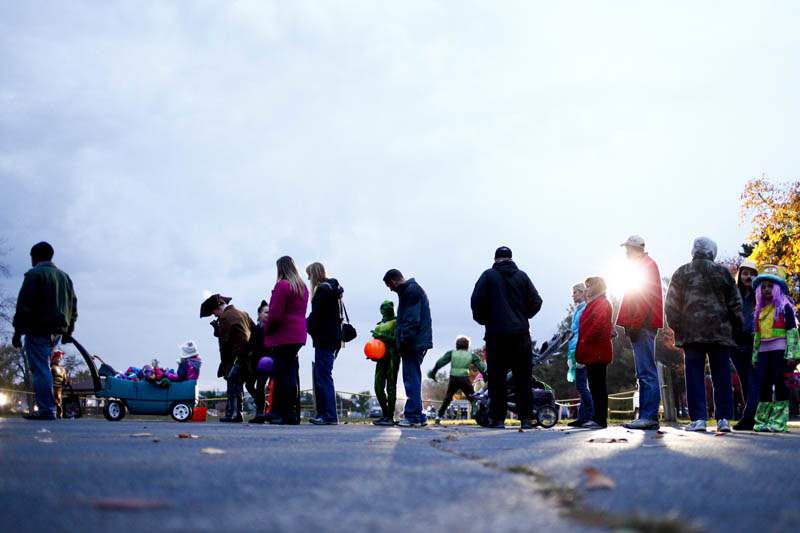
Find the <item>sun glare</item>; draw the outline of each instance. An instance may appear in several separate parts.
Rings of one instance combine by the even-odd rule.
[[[640,268],[623,258],[622,258],[609,267],[607,271],[607,284],[610,295],[621,298],[627,290],[637,290],[642,288],[644,284],[644,277]]]

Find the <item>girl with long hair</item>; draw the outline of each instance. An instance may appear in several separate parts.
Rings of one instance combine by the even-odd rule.
[[[309,295],[309,291],[300,276],[292,258],[287,255],[277,259],[277,280],[272,292],[268,306],[269,312],[263,324],[264,334],[264,347],[270,350],[274,359],[273,373],[274,385],[273,396],[274,404],[266,418],[273,424],[299,424],[299,369],[298,352],[306,342],[307,332],[305,316]]]
[[[342,325],[341,302],[343,290],[336,279],[328,277],[324,266],[318,262],[313,262],[306,269],[312,292],[311,311],[307,320],[308,333],[312,338],[315,354],[313,373],[314,396],[316,403],[317,416],[309,421],[316,425],[334,425],[338,423],[335,390],[332,374],[334,360],[342,345]]]
[[[794,308],[788,294],[785,268],[774,265],[764,265],[753,283],[756,291],[755,326],[756,331],[754,340],[753,361],[762,377],[759,400],[755,418],[755,432],[786,432],[789,415],[788,394],[783,375],[787,360],[796,363],[800,356],[797,322]]]

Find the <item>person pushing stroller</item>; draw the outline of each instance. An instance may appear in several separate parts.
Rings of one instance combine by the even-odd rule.
[[[477,354],[469,351],[470,339],[465,336],[459,336],[456,340],[455,350],[448,351],[438,360],[433,368],[427,374],[429,378],[435,381],[437,372],[449,363],[451,368],[448,386],[444,399],[435,420],[436,425],[440,423],[456,392],[461,390],[468,399],[474,394],[474,389],[469,377],[470,367],[474,365],[488,380],[486,366]]]

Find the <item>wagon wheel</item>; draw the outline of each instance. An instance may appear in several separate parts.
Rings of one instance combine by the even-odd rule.
[[[189,420],[192,416],[193,410],[191,406],[185,402],[177,402],[172,405],[171,411],[171,415],[174,420],[178,422],[185,422]]]
[[[113,399],[106,402],[103,409],[103,413],[105,418],[110,421],[119,421],[123,419],[127,413],[127,408],[123,402],[115,399]]]

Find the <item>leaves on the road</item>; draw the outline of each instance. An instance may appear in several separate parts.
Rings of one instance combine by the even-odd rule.
[[[50,444],[54,443],[54,440],[50,437],[34,437],[35,440],[41,443],[46,444]]]
[[[152,437],[152,433],[144,432],[139,432],[141,433],[136,433],[130,434],[130,437],[137,438],[139,438]]]
[[[221,455],[226,453],[226,451],[218,448],[209,447],[201,449],[201,453],[212,455]]]
[[[180,433],[176,435],[177,438],[182,439],[197,439],[201,438],[198,435],[186,433]]]
[[[723,437],[727,435],[729,433],[723,432],[717,432],[713,434],[715,435],[713,436],[718,437]]]
[[[589,490],[609,490],[616,487],[614,480],[602,473],[599,469],[592,467],[588,467],[583,470],[586,477],[585,487]]]
[[[172,505],[166,500],[151,499],[130,497],[111,497],[109,498],[99,498],[91,501],[92,506],[97,509],[115,511],[133,511],[158,509],[170,507]]]
[[[627,438],[622,438],[602,437],[593,438],[588,440],[588,442],[593,443],[628,443]]]

